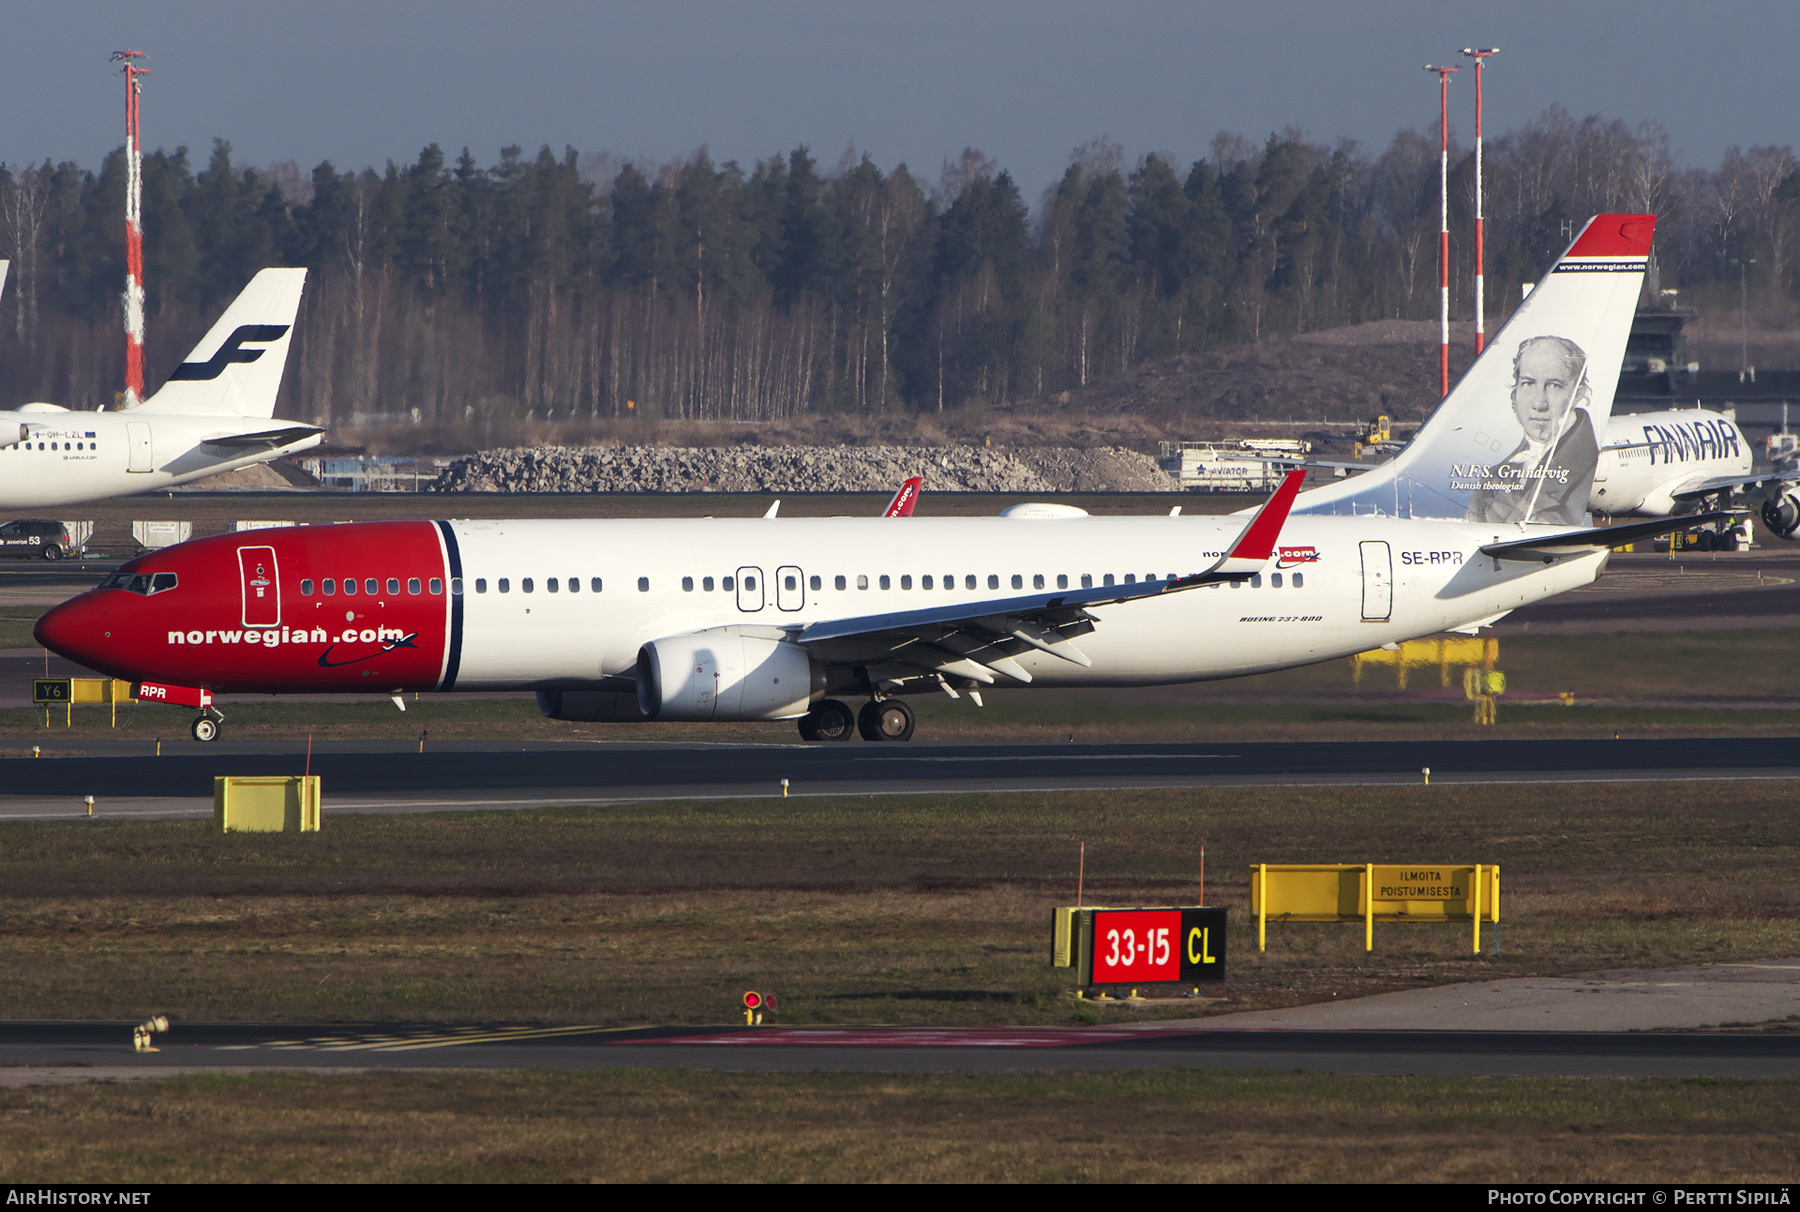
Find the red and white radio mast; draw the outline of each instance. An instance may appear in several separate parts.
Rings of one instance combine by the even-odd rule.
[[[1440,87],[1442,152],[1440,167],[1440,230],[1439,249],[1440,271],[1440,316],[1441,334],[1440,357],[1440,396],[1447,396],[1449,387],[1449,315],[1448,194],[1447,87],[1449,75],[1457,71],[1458,67],[1425,65],[1425,70],[1440,74]]]
[[[141,216],[142,158],[139,117],[140,78],[149,71],[134,61],[146,54],[142,51],[126,50],[112,53],[111,62],[120,62],[127,82],[126,101],[127,142],[126,147],[127,183],[125,229],[127,277],[123,298],[123,318],[126,340],[124,408],[135,407],[144,398],[143,353],[145,297],[143,285],[142,228]]]
[[[1482,75],[1485,58],[1498,53],[1498,48],[1464,48],[1461,54],[1475,60],[1475,271],[1474,278],[1475,300],[1475,347],[1478,354],[1483,350],[1485,341],[1484,322],[1484,235],[1482,169],[1483,108],[1482,91]]]

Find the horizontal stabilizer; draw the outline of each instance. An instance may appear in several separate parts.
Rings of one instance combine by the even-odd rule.
[[[239,449],[274,449],[320,435],[325,432],[321,427],[308,425],[295,425],[282,428],[242,434],[228,434],[202,439],[209,446]]]
[[[1622,525],[1587,529],[1487,544],[1480,548],[1482,553],[1494,558],[1549,562],[1553,560],[1606,549],[1695,527],[1733,519],[1741,515],[1728,511],[1669,517]]]

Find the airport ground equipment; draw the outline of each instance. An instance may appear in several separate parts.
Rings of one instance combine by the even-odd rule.
[[[133,520],[132,525],[132,537],[139,547],[145,550],[158,550],[189,541],[192,537],[192,521]]]
[[[1500,875],[1499,865],[1411,864],[1365,864],[1260,864],[1251,868],[1251,909],[1257,918],[1259,950],[1266,950],[1267,922],[1363,922],[1366,950],[1373,951],[1374,922],[1472,922],[1472,952],[1479,954],[1481,922],[1499,925]]]
[[[219,776],[214,779],[215,823],[222,832],[317,832],[321,825],[320,776]]]
[[[1173,983],[1223,982],[1226,971],[1226,909],[1199,906],[1059,908],[1053,910],[1052,937],[1052,966],[1074,968],[1082,990],[1098,986]]]

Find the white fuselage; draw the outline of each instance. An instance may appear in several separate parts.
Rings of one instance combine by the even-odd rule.
[[[1753,457],[1749,444],[1732,419],[1714,412],[1690,409],[1638,414],[1614,414],[1610,419],[1589,498],[1591,511],[1611,515],[1665,516],[1676,510],[1675,494],[1711,481],[1751,477]]]
[[[1159,516],[1040,519],[757,519],[452,522],[461,561],[464,619],[457,690],[575,687],[633,671],[640,645],[659,638],[724,627],[767,629],[768,637],[794,636],[811,623],[1002,599],[1066,587],[1188,574],[1207,567],[1241,533],[1243,518]],[[1486,526],[1459,522],[1295,515],[1281,529],[1280,554],[1248,585],[1220,585],[1091,609],[1096,629],[1078,640],[1091,668],[1035,651],[1017,658],[1037,686],[1144,685],[1224,678],[1313,663],[1473,623],[1592,581],[1605,566],[1604,551],[1546,563],[1494,560],[1478,553],[1482,544],[1555,529]],[[858,662],[878,664],[880,645],[858,640],[868,651]]]
[[[314,433],[277,447],[209,446],[208,439],[271,431],[292,424],[268,418],[143,412],[87,412],[39,404],[17,411],[0,411],[0,452],[0,511],[14,512],[86,502],[166,488],[316,446],[321,436]]]

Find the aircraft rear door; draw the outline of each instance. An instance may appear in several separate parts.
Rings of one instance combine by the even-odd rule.
[[[1389,544],[1383,541],[1364,541],[1359,544],[1362,569],[1362,618],[1366,621],[1385,621],[1391,617],[1393,592],[1391,551]]]
[[[805,601],[804,580],[802,570],[794,566],[784,566],[777,569],[776,577],[776,597],[778,608],[784,611],[797,611],[803,608]]]
[[[765,606],[765,592],[761,569],[756,567],[740,567],[737,571],[737,605],[741,612],[758,612]]]
[[[270,546],[245,546],[238,549],[243,608],[242,621],[245,628],[265,628],[280,626],[279,580],[275,549]]]
[[[126,426],[128,449],[128,472],[147,473],[154,470],[154,456],[151,427],[149,423],[141,422],[128,422]]]

